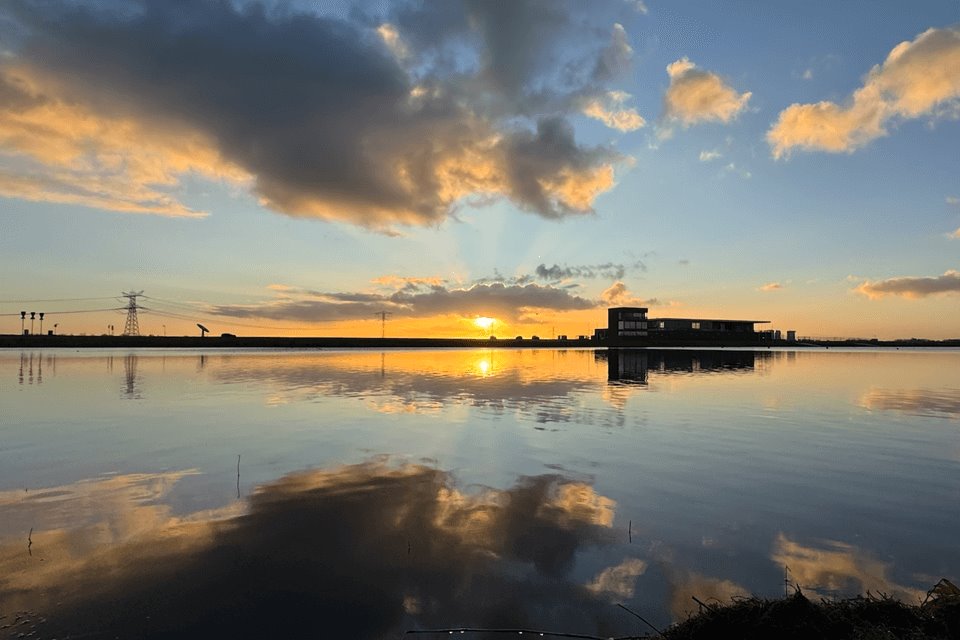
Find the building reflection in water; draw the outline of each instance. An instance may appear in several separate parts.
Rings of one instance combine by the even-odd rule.
[[[679,350],[633,349],[610,349],[603,351],[595,351],[595,359],[607,361],[608,381],[633,383],[647,385],[650,374],[749,373],[755,371],[757,360],[768,360],[773,357],[771,352],[758,351],[708,350],[695,351]]]

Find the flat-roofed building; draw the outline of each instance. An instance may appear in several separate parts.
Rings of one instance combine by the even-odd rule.
[[[769,323],[769,321],[757,320],[704,319],[700,318],[649,318],[648,323],[649,332],[689,331],[712,332],[734,332],[751,333],[755,332],[754,325]]]
[[[635,338],[647,336],[648,322],[646,316],[648,309],[641,307],[616,307],[608,309],[608,317],[607,338]]]

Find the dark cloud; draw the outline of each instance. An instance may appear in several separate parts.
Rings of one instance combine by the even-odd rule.
[[[44,617],[39,630],[46,636],[137,637],[174,637],[395,638],[406,630],[449,626],[550,628],[594,635],[625,635],[634,623],[569,575],[579,551],[610,543],[614,503],[586,484],[555,475],[522,478],[511,488],[463,494],[449,474],[421,466],[390,467],[372,463],[293,474],[256,489],[242,515],[195,514],[188,519],[158,518],[156,508],[136,500],[121,505],[130,513],[103,514],[113,522],[123,517],[139,524],[135,539],[99,545],[96,527],[34,532],[33,554],[59,566],[59,571],[34,572],[31,584],[9,594],[7,584],[0,584],[0,595]],[[0,565],[26,552],[19,546],[0,548]]]
[[[628,271],[640,270],[645,272],[646,268],[645,263],[639,260],[629,264],[611,262],[594,265],[562,265],[555,264],[549,267],[544,264],[538,265],[535,270],[536,278],[550,282],[557,282],[571,278],[585,278],[589,279],[602,278],[617,280],[622,279]]]
[[[15,68],[36,86],[56,91],[58,99],[103,117],[135,122],[140,128],[178,133],[166,136],[172,146],[186,132],[201,138],[219,160],[248,175],[253,190],[268,207],[293,215],[340,220],[386,231],[398,224],[435,224],[449,217],[459,204],[475,199],[507,197],[520,207],[548,218],[591,212],[595,196],[613,187],[613,168],[622,158],[609,147],[581,147],[565,117],[577,91],[554,87],[548,70],[561,50],[561,35],[570,28],[569,7],[544,0],[527,0],[505,3],[464,1],[404,5],[378,33],[374,17],[342,19],[217,0],[177,3],[148,0],[131,3],[10,0],[0,14],[25,34],[12,59],[0,67],[0,78]],[[168,162],[167,174],[156,178],[173,184],[187,168]],[[442,45],[449,38],[456,40],[456,56]],[[37,158],[36,150],[24,147],[15,152]],[[400,55],[408,43],[413,61]],[[128,210],[120,200],[112,208]]]
[[[940,276],[930,277],[897,277],[884,280],[864,282],[854,290],[871,298],[878,298],[887,295],[893,295],[914,299],[939,294],[960,293],[960,272],[953,270],[949,270]]]
[[[610,43],[603,49],[598,57],[593,73],[593,79],[600,82],[613,78],[627,71],[631,66],[633,54],[633,50],[629,43],[629,39],[623,26],[618,23],[613,26]]]
[[[564,311],[596,308],[597,302],[571,294],[567,289],[535,284],[508,284],[494,282],[487,284],[477,284],[463,289],[451,288],[444,284],[422,284],[410,283],[391,294],[343,293],[310,292],[307,298],[284,298],[260,305],[220,305],[212,307],[209,312],[214,314],[240,318],[249,317],[317,322],[347,319],[370,318],[376,312],[389,311],[399,316],[410,317],[425,317],[448,314],[466,315],[492,315],[499,318],[518,319],[529,309],[546,309]]]

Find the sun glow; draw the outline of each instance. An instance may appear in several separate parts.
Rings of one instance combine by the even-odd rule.
[[[474,321],[475,325],[482,329],[487,330],[497,321],[493,318],[487,317],[477,317]]]

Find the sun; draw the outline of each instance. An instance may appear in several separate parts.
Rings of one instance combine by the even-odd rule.
[[[486,317],[478,317],[474,319],[474,324],[480,328],[486,330],[490,328],[496,321],[494,318]]]

